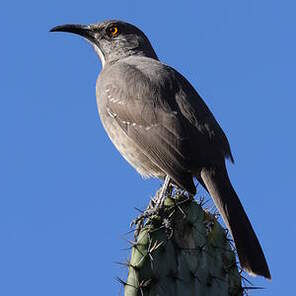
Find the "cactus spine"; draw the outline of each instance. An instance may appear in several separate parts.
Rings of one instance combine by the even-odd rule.
[[[130,296],[212,296],[235,296],[242,295],[241,278],[236,265],[235,255],[227,238],[226,231],[222,228],[213,215],[203,210],[198,203],[181,194],[177,194],[174,198],[167,198],[164,211],[162,217],[156,216],[149,218],[140,232],[133,246],[129,266],[128,278],[124,286],[124,296]]]

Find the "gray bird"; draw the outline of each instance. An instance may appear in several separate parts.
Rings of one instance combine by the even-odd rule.
[[[154,177],[165,179],[166,186],[171,182],[194,195],[197,192],[192,178],[196,177],[210,194],[216,205],[233,237],[241,265],[249,273],[271,278],[268,266],[261,247],[249,220],[235,191],[229,179],[225,164],[225,158],[233,159],[227,138],[211,112],[197,92],[193,87],[181,74],[171,67],[160,62],[148,39],[143,32],[133,25],[118,20],[109,20],[101,23],[89,25],[65,25],[54,27],[51,31],[69,32],[83,36],[92,44],[102,63],[102,70],[98,77],[96,87],[97,104],[100,117],[104,127],[112,142],[127,161],[144,177]]]

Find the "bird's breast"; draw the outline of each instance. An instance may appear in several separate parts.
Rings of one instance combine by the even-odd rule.
[[[101,95],[97,94],[97,103],[99,115],[103,126],[107,133],[110,139],[114,145],[120,153],[137,171],[142,177],[147,178],[152,177],[163,178],[165,175],[157,165],[153,163],[150,159],[127,134],[121,127],[116,120],[117,114],[113,112],[108,107],[104,99],[100,100],[100,96]]]

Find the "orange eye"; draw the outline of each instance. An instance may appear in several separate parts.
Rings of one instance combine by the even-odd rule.
[[[109,28],[109,30],[110,36],[114,37],[118,35],[119,31],[117,26],[113,26]]]

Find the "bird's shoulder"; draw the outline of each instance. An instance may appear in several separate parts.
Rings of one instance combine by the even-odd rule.
[[[168,91],[170,87],[173,87],[174,75],[174,70],[168,66],[155,59],[144,57],[133,56],[118,61],[118,62],[106,66],[101,72],[96,83],[101,86],[111,84],[125,92],[131,96],[142,94],[141,98],[145,99],[145,96],[154,94],[153,91],[159,91],[162,89]]]
[[[102,101],[97,104],[103,104],[117,114],[121,114],[121,117],[131,117],[135,120],[139,121],[146,121],[150,123],[156,122],[158,117],[166,115],[174,115],[178,108],[174,96],[176,90],[170,77],[170,68],[164,65],[158,61],[150,58],[137,57],[127,58],[104,68],[100,74],[97,81],[97,98]]]

